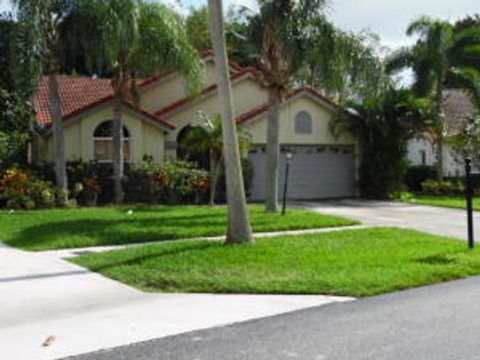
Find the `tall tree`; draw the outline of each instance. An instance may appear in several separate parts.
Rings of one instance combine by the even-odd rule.
[[[251,44],[251,57],[259,71],[262,85],[268,90],[270,107],[267,117],[266,203],[266,212],[278,212],[278,177],[279,155],[279,126],[280,106],[292,84],[294,76],[304,65],[310,18],[321,11],[325,1],[321,0],[262,0],[260,4],[260,12],[250,17],[249,40]]]
[[[227,197],[228,215],[228,225],[226,237],[226,243],[232,244],[253,242],[252,232],[248,215],[246,201],[238,140],[236,130],[228,63],[226,48],[222,0],[209,0],[209,5],[212,42],[214,52],[220,103],[222,104],[222,112],[223,126],[222,126],[225,162]]]
[[[409,36],[418,35],[418,41],[413,47],[401,49],[388,59],[387,64],[388,71],[395,71],[407,67],[412,68],[415,76],[415,81],[413,88],[418,95],[431,97],[435,107],[431,129],[432,139],[436,146],[437,158],[437,174],[438,180],[443,180],[443,146],[446,134],[446,128],[442,106],[443,94],[446,84],[467,90],[478,105],[480,101],[480,29],[475,27],[456,32],[452,24],[446,21],[433,19],[426,17],[421,17],[410,24],[407,30]]]
[[[355,110],[355,114],[343,113],[332,122],[332,131],[336,135],[346,132],[354,135],[358,140],[362,150],[360,156],[359,177],[359,188],[362,196],[369,198],[388,198],[402,189],[404,176],[407,168],[406,151],[407,143],[425,124],[431,114],[431,105],[428,99],[417,97],[408,90],[396,91],[393,87],[373,94],[372,97],[346,103],[349,108]]]
[[[61,101],[59,87],[57,80],[57,75],[61,69],[61,44],[60,29],[65,18],[74,8],[74,1],[68,0],[46,0],[41,2],[34,0],[14,0],[15,5],[19,8],[19,18],[22,23],[23,27],[29,30],[29,34],[33,39],[33,49],[38,52],[43,61],[48,78],[48,82],[50,101],[50,109],[52,117],[53,139],[53,153],[55,164],[56,187],[61,191],[63,204],[66,204],[68,197],[68,184],[66,168],[66,160],[63,127],[63,120],[61,110]]]
[[[191,92],[198,92],[201,86],[203,68],[197,52],[189,42],[185,29],[185,23],[179,15],[165,5],[150,3],[140,0],[83,0],[82,4],[84,8],[89,9],[87,14],[95,14],[89,21],[96,35],[88,34],[95,40],[89,41],[88,52],[92,57],[91,62],[99,64],[106,63],[111,72],[111,83],[115,94],[113,121],[113,161],[115,196],[115,203],[123,202],[122,180],[124,173],[123,134],[123,109],[125,102],[138,103],[140,94],[137,85],[137,76],[147,76],[171,68],[178,70],[187,76]]]

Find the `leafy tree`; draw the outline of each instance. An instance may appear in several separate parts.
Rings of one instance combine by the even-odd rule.
[[[355,34],[338,29],[327,19],[322,16],[318,16],[312,20],[306,56],[306,65],[300,75],[302,81],[313,87],[321,89],[339,102],[343,103],[354,99],[371,98],[375,93],[384,91],[392,81],[385,73],[383,64],[371,42],[377,40],[374,35],[367,33]]]
[[[425,126],[425,121],[431,117],[431,105],[429,100],[424,98],[418,98],[410,92],[405,90],[398,92],[393,89],[389,89],[380,95],[372,97],[361,102],[352,102],[347,105],[356,112],[352,114],[343,113],[332,123],[332,132],[337,135],[347,132],[352,134],[359,140],[359,144],[362,150],[361,155],[359,172],[360,178],[359,186],[362,196],[370,198],[387,198],[402,190],[404,176],[407,168],[406,151],[407,142],[421,129]]]
[[[66,169],[66,160],[63,129],[63,122],[61,110],[61,100],[56,76],[61,70],[61,53],[62,43],[60,35],[60,29],[64,20],[75,7],[75,2],[71,0],[46,0],[41,2],[34,0],[13,0],[19,11],[19,19],[26,34],[27,46],[33,54],[32,58],[23,57],[22,61],[29,64],[30,72],[36,75],[32,78],[36,80],[42,64],[48,76],[48,84],[50,96],[50,108],[52,116],[53,140],[53,151],[55,164],[56,184],[63,195],[63,204],[67,203],[68,183]]]
[[[260,73],[262,85],[268,90],[270,107],[267,116],[267,147],[266,212],[278,212],[278,175],[279,153],[279,126],[280,106],[292,85],[295,75],[302,67],[304,63],[306,50],[306,42],[309,32],[310,18],[316,15],[321,11],[325,1],[321,0],[302,0],[298,1],[288,0],[261,0],[260,5],[260,12],[249,17],[248,39],[251,47],[251,57]]]
[[[453,150],[457,156],[457,160],[459,163],[463,163],[465,158],[470,157],[474,166],[478,168],[480,167],[480,111],[479,111],[461,125],[460,132],[449,141]]]
[[[209,205],[214,206],[218,180],[223,166],[224,160],[222,125],[222,118],[218,115],[211,117],[202,112],[198,115],[202,118],[202,123],[200,127],[194,127],[185,137],[182,145],[186,147],[188,153],[192,155],[209,153],[210,157],[210,192]],[[240,154],[246,154],[251,143],[251,139],[249,135],[242,126],[237,126],[237,132]]]
[[[431,97],[435,106],[430,134],[437,150],[437,176],[440,181],[443,177],[443,145],[445,137],[445,129],[444,116],[442,108],[443,91],[447,83],[456,87],[467,90],[476,104],[480,104],[480,28],[468,28],[456,33],[452,24],[441,20],[436,20],[426,17],[421,17],[410,24],[407,30],[408,35],[418,35],[418,41],[413,47],[401,49],[388,60],[387,66],[389,71],[394,71],[407,67],[412,68],[415,75],[415,82],[413,88],[418,95]]]
[[[457,32],[462,32],[463,30],[470,29],[473,27],[479,28],[480,26],[480,14],[475,14],[473,15],[469,15],[464,18],[457,21],[454,25],[454,31]]]
[[[253,242],[252,232],[247,210],[246,199],[240,158],[240,154],[235,122],[235,115],[233,109],[233,102],[230,79],[224,31],[222,0],[209,0],[210,19],[211,29],[212,43],[215,56],[215,63],[220,102],[222,106],[221,116],[223,120],[222,129],[224,149],[227,194],[228,218],[228,225],[226,237],[226,243],[246,243]]]
[[[186,19],[186,25],[188,37],[190,42],[199,52],[204,52],[212,49],[210,31],[208,23],[209,17],[208,8],[205,6],[197,9],[193,8],[190,9],[190,12]]]
[[[86,17],[91,31],[84,33],[93,40],[88,42],[88,52],[91,56],[90,63],[98,65],[106,63],[111,72],[111,81],[115,96],[113,122],[113,144],[115,195],[116,204],[123,202],[122,180],[124,173],[123,136],[123,109],[125,102],[131,102],[138,103],[140,94],[137,88],[136,76],[147,76],[169,68],[177,69],[186,75],[192,92],[198,91],[201,85],[203,69],[196,50],[192,47],[188,40],[183,19],[176,13],[165,5],[150,3],[139,0],[82,0],[81,5],[87,10]]]
[[[7,167],[15,163],[24,165],[27,161],[27,145],[30,138],[30,126],[33,120],[33,113],[31,109],[20,96],[15,93],[9,92],[0,88],[0,167]]]

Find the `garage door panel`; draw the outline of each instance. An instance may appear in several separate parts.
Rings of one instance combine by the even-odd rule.
[[[294,156],[290,169],[289,187],[287,196],[292,199],[312,199],[342,197],[350,197],[355,195],[354,151],[352,146],[291,146]],[[251,196],[251,200],[264,200],[265,196],[266,164],[266,154],[259,148],[250,156],[255,170]],[[283,189],[285,170],[285,157],[282,152],[279,167],[279,195],[283,195]]]

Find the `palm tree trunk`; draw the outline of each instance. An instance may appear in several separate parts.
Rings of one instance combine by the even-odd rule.
[[[63,120],[61,112],[61,101],[57,79],[53,71],[48,78],[48,83],[50,94],[51,111],[53,124],[52,123],[53,131],[53,153],[55,165],[56,186],[60,190],[61,196],[60,202],[62,205],[66,205],[68,198],[68,184],[66,168],[66,161],[63,126]]]
[[[222,128],[224,148],[224,157],[226,176],[227,203],[228,209],[228,225],[226,237],[226,243],[245,243],[253,241],[250,223],[248,216],[241,164],[239,148],[234,115],[233,104],[227,59],[224,31],[222,0],[209,0],[209,4],[213,50],[215,55],[215,63],[219,93],[220,104],[222,104],[222,114],[223,124]]]
[[[211,177],[210,190],[209,205],[214,207],[215,203],[215,199],[218,180],[221,167],[221,161],[216,161],[212,155],[211,160]]]
[[[269,90],[269,103],[271,104],[271,108],[268,113],[267,118],[267,143],[266,150],[267,154],[266,167],[266,201],[265,208],[266,212],[274,213],[278,211],[278,173],[280,148],[279,143],[279,118],[280,114],[279,110],[280,106],[280,94],[275,90]]]
[[[115,203],[119,204],[123,203],[124,197],[122,182],[124,171],[123,139],[123,110],[122,101],[117,98],[115,102],[114,108],[114,112],[112,129],[113,137],[113,164],[114,186]]]

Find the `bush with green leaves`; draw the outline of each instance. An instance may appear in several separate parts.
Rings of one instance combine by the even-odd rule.
[[[0,179],[0,196],[6,208],[11,209],[39,209],[57,207],[59,204],[60,195],[51,182],[45,181],[37,178],[26,171],[18,168],[11,168],[6,171]]]
[[[422,193],[426,195],[439,195],[443,196],[447,195],[463,195],[465,192],[465,187],[464,183],[460,180],[439,181],[433,180],[428,180],[422,183]]]
[[[409,167],[405,176],[405,184],[407,187],[408,191],[417,192],[422,191],[422,183],[427,180],[431,180],[436,179],[436,170],[434,166],[420,165],[418,166],[411,166]]]

